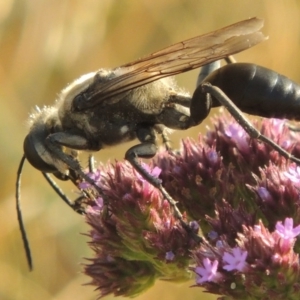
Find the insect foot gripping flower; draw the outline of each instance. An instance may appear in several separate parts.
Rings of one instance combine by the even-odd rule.
[[[100,168],[93,174],[89,174],[103,190],[103,195],[97,195],[87,183],[80,183],[81,189],[86,189],[85,195],[93,195],[93,199],[89,199],[90,206],[86,209],[86,221],[91,226],[89,243],[95,254],[85,266],[85,273],[91,277],[90,284],[95,286],[100,292],[100,297],[110,294],[128,296],[135,296],[151,286],[156,279],[166,279],[172,281],[181,281],[190,279],[191,275],[195,275],[195,286],[217,295],[222,299],[299,299],[300,287],[299,243],[300,225],[300,167],[288,161],[268,146],[249,137],[241,127],[228,115],[224,114],[219,118],[214,119],[214,130],[210,130],[196,142],[189,139],[182,141],[182,150],[172,153],[161,151],[149,165],[144,165],[148,172],[161,180],[165,188],[176,201],[190,227],[197,233],[200,225],[204,242],[198,244],[175,217],[169,204],[155,188],[134,171],[129,163],[120,162]],[[295,134],[289,130],[283,121],[273,120],[263,120],[257,127],[266,135],[288,151],[299,156],[300,143]]]

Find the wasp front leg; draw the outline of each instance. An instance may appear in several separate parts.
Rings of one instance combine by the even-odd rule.
[[[45,144],[47,148],[50,152],[55,158],[56,164],[57,169],[63,174],[63,170],[61,170],[63,164],[67,166],[68,169],[73,170],[78,177],[83,179],[89,183],[98,191],[101,196],[104,196],[102,191],[91,178],[84,173],[78,160],[74,156],[67,154],[62,150],[62,146],[64,146],[71,149],[78,150],[99,151],[101,148],[101,142],[92,142],[86,138],[82,136],[76,135],[66,132],[60,132],[49,135],[46,139]]]
[[[54,180],[48,173],[42,172],[43,175],[46,180],[59,197],[70,207],[76,212],[82,215],[85,212],[82,206],[83,199],[87,198],[83,194],[74,200],[70,200],[69,198],[57,184]],[[81,179],[77,173],[76,174],[74,170],[70,169],[69,168],[68,175],[57,172],[53,173],[54,176],[59,179],[64,181],[69,180],[76,186],[78,186],[78,183]],[[89,158],[89,171],[90,173],[94,172],[94,159],[92,155],[90,155]]]

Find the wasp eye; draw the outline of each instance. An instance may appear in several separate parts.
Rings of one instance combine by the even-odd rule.
[[[88,102],[87,101],[87,95],[83,93],[82,93],[78,94],[78,95],[74,97],[73,104],[75,108],[75,109],[79,110],[83,108],[81,107],[84,107],[84,103]]]

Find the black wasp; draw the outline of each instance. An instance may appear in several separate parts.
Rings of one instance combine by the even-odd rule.
[[[131,140],[137,139],[140,143],[130,148],[124,156],[142,176],[161,191],[163,195],[172,205],[176,216],[188,227],[182,220],[182,216],[174,201],[163,187],[160,181],[142,168],[138,158],[149,158],[155,156],[157,149],[157,135],[161,135],[166,142],[166,128],[182,130],[198,125],[208,114],[210,107],[198,99],[199,88],[192,98],[176,86],[170,76],[188,71],[227,57],[251,47],[265,40],[264,35],[259,31],[263,25],[263,20],[252,18],[229,26],[216,31],[175,44],[143,58],[114,69],[102,69],[84,75],[69,85],[62,91],[54,105],[41,108],[30,116],[30,130],[24,141],[24,155],[19,166],[17,182],[17,195],[18,217],[30,269],[32,264],[29,248],[22,220],[19,204],[20,177],[24,161],[28,160],[32,166],[41,171],[51,185],[58,193],[72,208],[77,209],[76,204],[68,200],[49,177],[48,172],[63,180],[81,178],[90,183],[103,195],[102,191],[83,171],[77,157],[79,150],[98,151],[103,148],[116,145]]]

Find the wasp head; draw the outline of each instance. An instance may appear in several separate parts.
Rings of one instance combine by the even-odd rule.
[[[37,112],[32,114],[30,117],[30,128],[29,132],[25,138],[23,146],[24,152],[26,158],[32,166],[42,172],[47,173],[54,173],[58,171],[57,164],[54,157],[46,146],[45,142],[48,136],[53,133],[57,130],[58,122],[57,112],[55,108],[51,107],[45,107],[41,110],[37,108]]]

